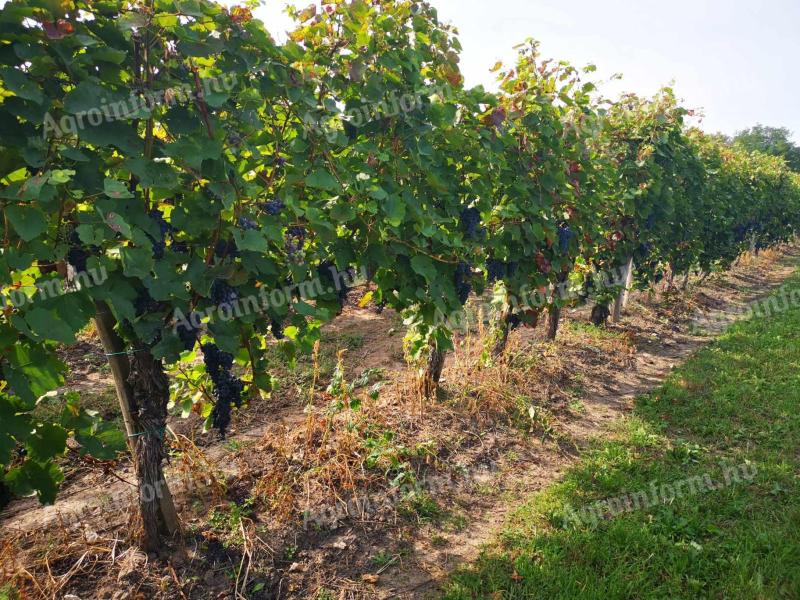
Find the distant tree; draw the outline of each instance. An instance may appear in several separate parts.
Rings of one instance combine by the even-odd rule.
[[[791,131],[784,127],[779,128],[760,125],[738,132],[733,141],[749,151],[760,151],[771,155],[784,157],[791,169],[800,172],[800,147],[791,141]]]

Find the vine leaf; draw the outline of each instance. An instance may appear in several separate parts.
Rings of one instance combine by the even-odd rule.
[[[6,207],[6,214],[13,227],[24,241],[29,242],[40,236],[47,228],[47,223],[43,214],[40,210],[30,206],[15,206]]]

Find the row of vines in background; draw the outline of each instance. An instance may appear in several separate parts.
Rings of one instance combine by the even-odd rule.
[[[368,275],[372,300],[406,315],[408,356],[423,367],[423,393],[432,396],[453,336],[451,324],[469,297],[491,288],[497,312],[494,353],[501,353],[510,328],[522,323],[533,325],[548,311],[553,338],[564,299],[557,287],[577,282],[597,305],[601,322],[619,288],[596,285],[601,273],[634,263],[636,285],[647,286],[665,276],[724,267],[745,249],[780,243],[794,235],[800,216],[800,181],[779,158],[750,154],[685,125],[686,111],[667,88],[650,100],[630,95],[613,102],[601,97],[588,69],[542,59],[534,42],[522,44],[516,65],[498,66],[499,92],[465,88],[459,69],[459,41],[427,2],[334,0],[293,13],[298,26],[280,46],[244,6],[228,9],[204,0],[93,1],[13,0],[0,9],[0,201],[4,222],[0,275],[0,291],[25,295],[25,300],[8,305],[0,318],[0,460],[6,485],[19,494],[36,492],[43,501],[53,502],[61,475],[55,461],[73,434],[86,452],[112,456],[123,440],[71,400],[59,421],[43,423],[33,413],[37,399],[63,385],[65,368],[54,352],[94,320],[109,355],[137,468],[146,545],[153,548],[170,528],[170,507],[157,495],[140,490],[166,489],[161,468],[169,392],[166,368],[202,357],[209,396],[197,395],[184,409],[210,401],[208,423],[225,433],[232,407],[273,391],[268,348],[276,343],[288,359],[313,348],[322,324],[340,313],[348,290],[340,284],[353,270]],[[42,298],[42,286],[69,281],[69,293]],[[221,309],[252,305],[235,319],[216,318]],[[296,290],[311,280],[323,282],[312,299]],[[533,307],[518,301],[534,291],[547,300]],[[287,288],[295,290],[285,302],[268,301]],[[95,280],[80,279],[84,272],[104,274]]]

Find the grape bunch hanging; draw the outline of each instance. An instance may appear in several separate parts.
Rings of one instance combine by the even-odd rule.
[[[211,413],[212,426],[217,429],[224,439],[231,418],[231,409],[234,404],[237,408],[242,405],[244,388],[244,382],[231,373],[233,362],[233,355],[221,350],[213,343],[207,343],[202,346],[206,370],[214,385],[213,393],[215,404]]]

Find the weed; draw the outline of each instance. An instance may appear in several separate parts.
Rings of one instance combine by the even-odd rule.
[[[443,510],[435,500],[426,492],[415,491],[408,494],[400,504],[398,512],[405,517],[415,520],[419,523],[426,523],[441,520],[445,514]]]
[[[398,555],[394,554],[384,551],[380,551],[369,559],[376,568],[381,568],[386,566],[390,564],[395,561]]]
[[[210,525],[220,536],[224,540],[223,544],[228,548],[235,545],[241,545],[244,541],[242,536],[241,527],[242,521],[252,516],[252,509],[254,502],[254,498],[248,498],[241,505],[231,502],[224,508],[215,508],[211,513],[209,520]]]

